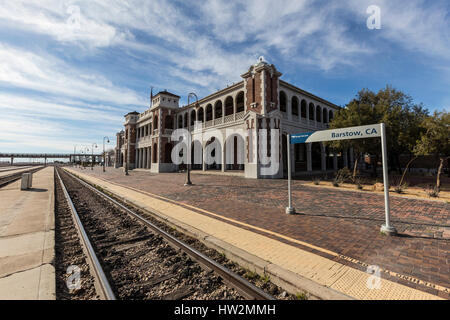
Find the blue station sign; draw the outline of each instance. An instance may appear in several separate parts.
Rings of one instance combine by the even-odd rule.
[[[381,124],[375,124],[373,125],[369,125],[336,129],[324,130],[312,132],[293,134],[290,137],[290,144],[306,143],[339,140],[353,139],[364,138],[381,137]]]

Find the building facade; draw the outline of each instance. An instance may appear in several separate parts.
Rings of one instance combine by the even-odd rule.
[[[166,91],[159,92],[152,100],[150,108],[143,113],[131,112],[125,115],[124,131],[117,133],[116,158],[116,167],[124,166],[128,159],[130,169],[137,168],[149,170],[154,173],[163,172],[174,172],[184,168],[184,164],[174,164],[170,156],[176,142],[170,140],[174,130],[184,128],[190,132],[205,133],[214,129],[226,138],[222,140],[212,137],[198,141],[193,138],[192,146],[192,170],[201,170],[234,171],[248,178],[279,178],[287,175],[287,134],[316,131],[328,128],[328,123],[340,107],[301,89],[280,79],[282,75],[273,64],[269,64],[261,57],[257,63],[251,66],[248,71],[241,75],[242,81],[205,97],[185,107],[179,107],[179,96]],[[336,152],[320,143],[291,145],[291,168],[293,175],[302,175],[322,173],[336,170],[342,167],[352,165],[353,160],[352,153],[348,150]],[[279,131],[279,168],[267,175],[259,153],[251,151],[253,144],[258,150],[262,147],[258,133],[263,129],[267,130],[269,143],[264,152],[271,153],[270,132],[274,129]],[[225,136],[231,130],[246,132],[245,136],[236,134]],[[217,160],[212,163],[206,161],[207,154],[213,154]],[[194,150],[200,150],[200,159],[194,160]],[[231,151],[232,157],[226,156]]]

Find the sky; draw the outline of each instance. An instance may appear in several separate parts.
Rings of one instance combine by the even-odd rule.
[[[211,0],[207,2],[123,0],[0,0],[0,152],[73,152],[74,146],[97,144],[101,153],[103,137],[109,137],[108,149],[115,146],[115,133],[123,128],[124,115],[131,111],[144,112],[149,106],[150,86],[156,92],[166,89],[181,96],[184,104],[188,92],[196,92],[200,98],[241,80],[240,76],[261,56],[283,73],[282,79],[343,107],[363,88],[378,91],[388,84],[412,96],[415,103],[422,103],[430,110],[450,110],[450,4],[449,0],[421,1],[366,0],[326,1]],[[366,12],[371,4],[380,8],[380,29],[368,29],[367,21],[374,12]]]

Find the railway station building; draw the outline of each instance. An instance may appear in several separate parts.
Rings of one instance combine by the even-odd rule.
[[[242,75],[241,81],[198,100],[184,107],[179,106],[180,96],[164,90],[152,97],[150,107],[142,113],[132,112],[125,115],[124,129],[117,134],[117,144],[115,150],[115,167],[124,167],[129,152],[129,169],[139,168],[149,170],[154,173],[165,172],[175,172],[184,168],[184,164],[173,164],[171,157],[172,149],[177,142],[171,141],[171,136],[174,130],[183,128],[191,132],[195,130],[205,131],[213,129],[219,130],[225,136],[226,129],[241,129],[250,134],[246,138],[236,134],[225,138],[222,143],[216,141],[213,153],[217,153],[222,160],[211,164],[202,161],[192,164],[192,170],[225,172],[230,171],[248,178],[279,178],[287,175],[287,134],[301,133],[327,129],[329,122],[340,107],[328,101],[280,79],[282,75],[273,64],[268,64],[262,57]],[[349,150],[334,151],[321,143],[291,145],[291,170],[293,175],[311,175],[334,171],[345,166],[351,166],[353,162],[353,153]],[[279,154],[280,158],[278,171],[268,176],[262,174],[262,164],[250,153],[251,134],[257,134],[260,129],[279,129]],[[204,155],[209,144],[214,141],[213,137],[207,141],[192,141],[192,148],[199,148]],[[233,158],[229,161],[225,161],[226,148],[233,148]]]

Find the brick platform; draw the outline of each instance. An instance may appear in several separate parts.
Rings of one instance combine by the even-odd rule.
[[[131,172],[129,177],[124,176],[123,171],[108,168],[106,173],[102,173],[100,167],[93,170],[82,170],[83,173],[92,175],[121,185],[128,186],[167,198],[176,202],[213,212],[215,219],[222,219],[227,222],[327,258],[366,272],[367,265],[377,265],[383,269],[382,277],[398,283],[448,299],[450,284],[450,204],[442,202],[391,197],[392,215],[392,224],[399,230],[399,236],[389,237],[380,234],[379,229],[384,220],[383,195],[304,186],[301,181],[293,181],[293,191],[294,207],[304,215],[287,216],[284,211],[287,201],[287,182],[283,180],[251,180],[230,176],[213,176],[192,174],[193,187],[183,187],[185,174],[163,174],[155,175],[145,172]]]

